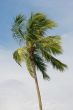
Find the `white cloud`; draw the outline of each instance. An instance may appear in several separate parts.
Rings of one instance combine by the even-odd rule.
[[[23,109],[29,110],[33,110],[38,108],[37,97],[35,86],[33,79],[29,76],[29,73],[27,76],[28,71],[27,71],[25,66],[22,67],[24,68],[19,67],[16,63],[12,58],[12,51],[4,49],[3,47],[0,47],[0,81],[0,110],[25,110]],[[73,91],[73,83],[72,76],[73,78],[72,70],[73,72],[72,66],[71,59],[68,58],[70,57],[64,54],[63,58],[60,58],[63,60],[68,62],[69,64],[70,69],[65,71],[64,73],[57,73],[59,72],[51,69],[53,68],[49,68],[49,66],[48,65],[48,70],[49,74],[51,77],[51,81],[47,82],[48,81],[43,81],[42,77],[39,74],[40,78],[38,76],[40,87],[43,102],[43,106],[44,110],[49,110],[47,109],[54,110],[72,110],[73,108],[73,99],[72,95]],[[64,40],[64,44],[67,38],[65,36]],[[67,47],[64,48],[68,48],[67,43],[66,45]],[[67,50],[68,53],[71,50]]]

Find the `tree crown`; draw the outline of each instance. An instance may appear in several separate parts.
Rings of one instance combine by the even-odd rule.
[[[34,13],[36,14],[31,14],[31,16],[27,19],[25,19],[23,15],[19,14],[21,15],[16,16],[16,18],[15,19],[12,27],[13,37],[19,41],[19,42],[23,41],[24,44],[23,47],[22,47],[18,49],[13,53],[13,57],[18,64],[20,65],[22,64],[20,63],[25,61],[30,74],[31,74],[32,77],[34,77],[32,61],[34,62],[35,68],[39,69],[40,70],[42,74],[44,79],[49,79],[49,77],[46,72],[46,62],[47,62],[51,63],[53,67],[61,71],[63,71],[67,66],[67,65],[58,60],[54,57],[57,54],[62,54],[63,50],[62,52],[61,41],[61,37],[59,35],[51,36],[47,36],[46,33],[47,30],[56,27],[56,23],[50,19],[49,19],[42,13]]]

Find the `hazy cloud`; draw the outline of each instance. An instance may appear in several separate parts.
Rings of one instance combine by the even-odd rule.
[[[0,110],[19,110],[23,109],[32,110],[36,109],[38,107],[37,102],[37,96],[34,81],[29,75],[28,71],[27,71],[25,66],[21,66],[24,68],[19,67],[16,63],[12,58],[12,51],[6,49],[1,46],[0,47],[0,82]],[[72,78],[73,76],[72,71],[73,71],[71,59],[69,58],[70,54],[73,52],[71,51],[72,39],[70,39],[70,45],[67,45],[68,43],[69,38],[67,37],[73,35],[73,33],[70,33],[63,35],[64,47],[66,54],[64,53],[63,57],[60,57],[61,60],[64,60],[64,62],[68,63],[69,69],[65,71],[65,72],[61,74],[60,72],[51,69],[53,68],[48,65],[48,69],[47,71],[51,78],[52,79],[48,82],[49,81],[43,81],[41,74],[38,74],[38,76],[40,87],[42,97],[43,101],[43,108],[46,110],[50,109],[53,110],[67,110],[71,109],[72,110],[73,106],[73,96],[72,98],[73,90],[73,82]],[[67,52],[71,52],[71,53],[70,53]],[[28,76],[27,74],[28,72]],[[40,79],[39,77],[40,75]]]

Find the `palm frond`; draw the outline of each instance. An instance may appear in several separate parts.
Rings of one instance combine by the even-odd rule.
[[[25,25],[24,22],[25,21],[24,16],[20,14],[21,15],[16,16],[15,21],[14,19],[14,23],[11,30],[12,30],[13,34],[13,37],[18,40],[20,41],[25,39],[24,34]]]
[[[39,69],[40,70],[43,76],[43,78],[48,80],[49,79],[51,78],[46,74],[46,65],[42,58],[38,55],[36,54],[34,54],[34,62],[38,70]]]
[[[27,53],[25,57],[25,60],[26,66],[31,76],[34,78],[33,66],[28,53]]]
[[[34,76],[33,69],[31,61],[29,57],[29,55],[27,51],[27,48],[22,47],[22,48],[17,49],[13,54],[13,58],[15,59],[16,63],[18,63],[21,67],[21,63],[25,61],[26,65],[27,68],[31,76],[34,78]]]
[[[38,47],[45,48],[43,49],[49,52],[49,53],[53,53],[54,55],[57,54],[62,54],[62,48],[60,44],[61,44],[61,37],[59,36],[49,36],[44,38],[42,37],[37,41],[35,42],[40,46]]]
[[[45,15],[41,13],[37,13],[35,14],[31,14],[31,16],[28,20],[27,25],[27,30],[30,36],[30,37],[34,37],[33,40],[36,36],[35,35],[43,35],[47,29],[51,29],[56,26],[56,23],[53,21],[49,19],[47,19]],[[38,37],[39,37],[40,36],[38,36]]]
[[[66,67],[67,69],[67,65],[58,60],[48,53],[49,52],[43,51],[42,54],[46,61],[50,62],[54,68],[59,69],[57,70],[64,71],[65,69]]]
[[[21,64],[24,60],[24,55],[23,48],[21,48],[17,49],[13,54],[13,57],[17,64],[18,63],[21,67]]]

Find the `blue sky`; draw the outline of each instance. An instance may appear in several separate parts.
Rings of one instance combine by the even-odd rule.
[[[14,40],[13,42],[12,36],[11,29],[10,31],[13,21],[14,17],[20,13],[22,13],[26,16],[28,17],[28,15],[32,12],[36,12],[40,11],[45,13],[49,18],[51,18],[57,22],[59,26],[53,31],[54,33],[54,31],[59,34],[62,35],[62,34],[72,32],[73,21],[72,23],[73,15],[72,11],[73,5],[73,1],[71,0],[69,0],[65,1],[67,0],[62,1],[56,0],[52,1],[54,0],[39,0],[35,1],[31,0],[28,1],[28,0],[27,1],[23,0],[20,1],[16,0],[5,0],[7,1],[2,0],[0,3],[0,17],[1,21],[0,36],[1,36],[0,39],[0,44],[6,47],[6,48],[11,47],[9,48],[15,47],[12,45],[16,42]]]
[[[73,48],[72,50],[73,44],[73,11],[72,13],[73,7],[73,0],[28,0],[18,0],[1,0],[0,3],[0,21],[1,19],[0,28],[0,110],[25,110],[23,109],[30,110],[36,110],[37,105],[36,92],[34,82],[30,76],[28,75],[30,74],[27,75],[28,72],[25,66],[22,67],[24,68],[20,68],[14,61],[12,57],[12,53],[18,46],[17,42],[16,42],[12,37],[11,27],[15,16],[21,13],[28,17],[29,16],[31,12],[41,12],[45,13],[47,17],[52,19],[53,20],[58,23],[58,27],[53,30],[51,30],[51,34],[57,34],[62,36],[62,44],[64,52],[62,56],[58,57],[59,58],[68,65],[68,69],[63,73],[53,70],[53,68],[52,67],[48,65],[48,67],[47,71],[49,74],[51,78],[51,81],[47,82],[43,81],[43,80],[39,73],[38,75],[39,75],[38,79],[39,79],[40,88],[42,96],[44,110],[49,110],[47,109],[54,110],[73,110],[73,73],[72,75],[73,68],[72,64],[73,60]]]

